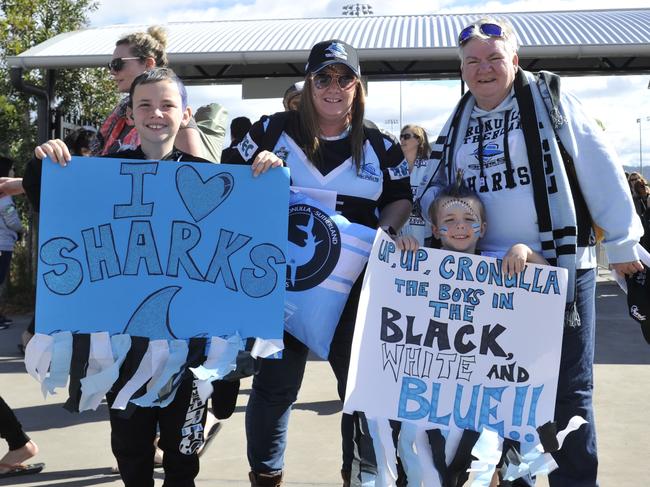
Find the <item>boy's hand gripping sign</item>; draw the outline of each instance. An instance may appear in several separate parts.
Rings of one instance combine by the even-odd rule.
[[[367,269],[357,318],[345,406],[346,412],[363,411],[368,418],[386,418],[416,423],[422,430],[439,429],[447,439],[447,452],[454,452],[463,429],[480,431],[485,427],[495,431],[502,437],[533,445],[538,442],[536,427],[553,419],[562,337],[567,279],[566,270],[549,266],[529,265],[520,273],[510,277],[501,272],[501,261],[493,258],[425,248],[412,252],[400,252],[392,240],[380,232],[376,238]]]

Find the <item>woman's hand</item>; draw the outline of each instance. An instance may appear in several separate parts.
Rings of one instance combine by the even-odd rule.
[[[36,157],[39,159],[43,159],[49,157],[53,162],[57,163],[64,168],[71,159],[70,153],[65,143],[59,139],[52,139],[36,147],[34,152]]]
[[[257,156],[254,161],[252,165],[253,177],[256,177],[272,168],[279,167],[283,166],[283,161],[273,153],[269,151],[261,151]]]
[[[397,248],[404,251],[414,251],[418,250],[420,246],[419,242],[416,238],[411,235],[402,235],[394,238]]]
[[[21,194],[25,192],[22,183],[22,178],[0,177],[0,196],[11,196]]]

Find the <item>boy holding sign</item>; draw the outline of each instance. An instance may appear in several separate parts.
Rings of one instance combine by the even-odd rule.
[[[479,240],[485,233],[487,223],[485,219],[485,209],[478,195],[466,186],[460,170],[455,182],[441,190],[429,208],[429,215],[434,236],[441,241],[441,249],[477,255],[477,245]],[[549,265],[545,258],[523,243],[514,244],[503,256],[490,252],[478,252],[482,255],[503,259],[502,264],[503,271],[511,276],[522,271],[527,262],[544,265]],[[407,235],[398,237],[396,241],[398,248],[406,250],[417,250],[419,243],[412,237]]]
[[[455,182],[441,190],[429,208],[429,218],[432,223],[433,235],[441,241],[441,249],[470,254],[478,254],[502,259],[502,271],[510,276],[523,271],[527,262],[544,265],[549,265],[545,258],[523,243],[518,243],[512,246],[504,255],[491,252],[477,251],[478,240],[485,234],[487,224],[485,208],[478,195],[467,187],[462,176],[462,171],[458,171]],[[419,246],[418,241],[411,236],[399,236],[396,240],[398,247],[407,250],[417,250]],[[496,471],[490,485],[494,487],[498,484]]]
[[[173,401],[165,407],[143,407],[130,405],[126,411],[110,408],[111,436],[112,450],[118,462],[119,470],[126,487],[153,487],[154,447],[156,428],[160,429],[159,447],[164,451],[165,487],[192,487],[199,470],[198,449],[202,443],[203,432],[206,415],[206,404],[200,400],[191,374],[187,369]],[[210,162],[180,151],[173,145],[180,126],[188,122],[191,115],[184,85],[170,68],[158,68],[144,73],[135,78],[130,89],[130,104],[127,112],[140,136],[141,144],[138,148],[117,153],[112,156],[122,159],[137,159],[144,160]],[[49,141],[35,148],[35,154],[38,159],[48,158],[64,167],[72,159],[67,146],[59,139]],[[29,178],[25,177],[24,185],[32,202],[40,191],[40,170],[34,170]],[[113,405],[118,391],[114,389],[108,393],[109,404]]]

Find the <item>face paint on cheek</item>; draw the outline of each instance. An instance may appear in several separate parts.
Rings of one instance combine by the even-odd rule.
[[[442,235],[446,235],[449,231],[448,227],[444,226],[441,226],[439,229],[439,233]]]
[[[472,225],[471,225],[474,232],[474,236],[479,237],[480,237],[481,229],[481,224],[479,223],[472,223]]]

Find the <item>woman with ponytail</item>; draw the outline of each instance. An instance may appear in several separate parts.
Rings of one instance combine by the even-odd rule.
[[[133,80],[141,74],[158,67],[165,67],[169,64],[166,53],[167,41],[167,33],[161,26],[151,26],[144,32],[138,32],[127,35],[117,40],[112,59],[107,65],[119,92],[127,94],[103,123],[99,131],[97,144],[93,149],[93,155],[106,155],[125,150],[134,149],[140,145],[140,140],[132,121],[127,115],[127,108],[129,100],[128,94]],[[189,123],[182,127],[178,133],[175,144],[179,149],[198,157],[203,157],[202,143],[193,117]]]

